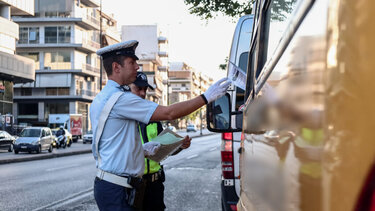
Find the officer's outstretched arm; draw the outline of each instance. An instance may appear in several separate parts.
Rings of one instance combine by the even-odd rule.
[[[180,118],[189,114],[206,104],[211,102],[217,99],[225,94],[230,84],[230,82],[227,78],[223,78],[208,88],[206,92],[202,95],[196,97],[190,100],[173,104],[169,106],[158,106],[151,117],[151,121],[176,120],[174,119]]]
[[[174,120],[180,118],[189,114],[203,106],[205,103],[204,99],[200,96],[199,96],[190,100],[173,104],[169,106],[163,106],[159,105],[154,112],[151,118],[151,122],[152,121]]]

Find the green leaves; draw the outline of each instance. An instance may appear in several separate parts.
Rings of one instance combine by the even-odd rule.
[[[251,7],[253,0],[245,2],[226,0],[184,0],[186,5],[190,6],[189,10],[191,14],[197,15],[203,19],[210,20],[208,19],[214,18],[220,13],[226,16],[237,18],[247,14],[251,14]]]

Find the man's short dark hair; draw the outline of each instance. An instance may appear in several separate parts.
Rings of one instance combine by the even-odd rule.
[[[127,56],[119,55],[115,56],[114,56],[106,58],[103,61],[103,65],[105,70],[107,74],[107,76],[113,75],[112,74],[113,70],[112,69],[112,63],[115,62],[121,65],[122,66],[124,66],[124,61]]]

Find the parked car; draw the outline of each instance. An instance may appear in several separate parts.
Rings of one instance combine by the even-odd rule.
[[[192,131],[195,132],[197,131],[196,126],[192,124],[188,124],[190,125],[187,125],[186,130],[188,132]]]
[[[15,140],[15,138],[5,131],[0,131],[0,149],[5,149],[9,151],[7,152],[12,152],[13,150],[13,144]]]
[[[42,150],[48,150],[48,152],[52,152],[52,142],[54,138],[50,128],[46,127],[31,127],[23,129],[19,136],[15,141],[13,146],[14,150],[14,153],[17,154],[21,151],[30,153],[34,151],[39,154]]]
[[[90,129],[83,137],[83,144],[85,144],[89,142],[90,143],[92,143],[93,135],[92,131]]]
[[[169,128],[169,129],[174,132],[177,132],[177,129],[173,126],[171,125],[167,127]]]

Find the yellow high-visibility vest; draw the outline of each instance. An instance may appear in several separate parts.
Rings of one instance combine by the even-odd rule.
[[[151,174],[159,171],[161,167],[160,164],[152,160],[145,158],[145,169],[144,174]],[[146,126],[146,130],[147,136],[148,141],[152,141],[158,134],[158,124],[156,123],[151,123]],[[143,145],[144,143],[144,141],[142,133],[140,126],[139,127],[139,131],[142,143]]]

